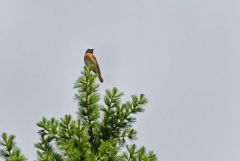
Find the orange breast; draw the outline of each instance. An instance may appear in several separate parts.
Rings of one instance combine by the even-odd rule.
[[[96,63],[91,53],[86,53],[84,59],[85,63],[87,64],[91,64],[96,65]]]

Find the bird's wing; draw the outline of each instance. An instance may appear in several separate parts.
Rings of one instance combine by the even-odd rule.
[[[95,56],[93,54],[93,59],[95,60],[96,64],[97,71],[100,76],[101,74],[101,73],[97,60]]]

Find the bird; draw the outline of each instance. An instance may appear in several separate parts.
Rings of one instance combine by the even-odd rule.
[[[99,66],[96,58],[93,54],[94,49],[87,49],[85,53],[84,60],[85,64],[88,65],[93,65],[93,70],[95,74],[97,74],[98,77],[101,83],[103,83],[103,80]]]

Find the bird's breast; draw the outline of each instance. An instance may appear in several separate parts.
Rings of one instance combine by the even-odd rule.
[[[84,58],[84,60],[87,65],[94,64],[95,64],[95,60],[93,58],[92,54],[87,53]]]
[[[91,63],[89,59],[84,59],[84,61],[86,65],[90,65]]]

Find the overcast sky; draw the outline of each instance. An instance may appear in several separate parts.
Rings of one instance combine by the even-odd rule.
[[[4,131],[10,134],[15,134],[18,145],[29,160],[37,159],[34,145],[38,140],[36,123],[44,116],[59,118],[67,114],[75,115],[77,104],[73,99],[74,93],[73,84],[82,71],[84,51],[88,48],[95,48],[95,54],[99,62],[104,80],[100,91],[101,95],[109,88],[116,86],[127,95],[123,98],[128,99],[130,95],[144,93],[149,100],[146,111],[138,116],[135,126],[138,131],[137,145],[145,145],[148,150],[152,150],[157,153],[159,161],[240,161],[240,72],[240,0],[122,0],[118,1],[108,0],[81,0],[77,1],[47,0],[36,1],[28,0],[0,0],[0,134]]]

